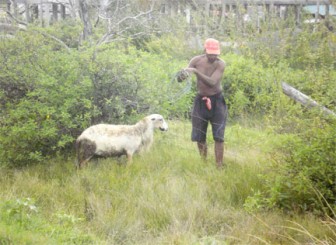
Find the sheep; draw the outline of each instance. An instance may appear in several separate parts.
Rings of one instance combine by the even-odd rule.
[[[75,143],[77,156],[77,167],[81,168],[88,163],[93,156],[104,157],[110,157],[126,155],[129,162],[132,162],[133,154],[149,150],[153,141],[154,128],[158,128],[162,131],[168,131],[168,125],[161,114],[153,114],[145,117],[134,125],[122,125],[102,124],[94,125],[86,129],[82,133],[77,139]]]

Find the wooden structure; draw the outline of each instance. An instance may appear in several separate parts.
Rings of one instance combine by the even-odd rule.
[[[233,11],[239,8],[242,8],[248,11],[248,7],[257,7],[261,8],[268,14],[277,14],[281,17],[286,17],[286,12],[289,6],[290,7],[294,8],[296,14],[299,18],[303,6],[311,5],[315,5],[320,6],[322,5],[326,7],[328,13],[329,13],[328,9],[331,4],[330,0],[198,0],[197,2],[202,5],[205,6],[205,10],[210,14],[220,14],[223,16],[228,12]]]
[[[180,12],[184,12],[187,17],[190,15],[190,11],[197,9],[203,9],[211,18],[216,16],[224,18],[233,13],[239,16],[243,12],[249,15],[269,15],[267,16],[275,15],[285,19],[289,9],[294,9],[297,22],[299,22],[301,17],[303,7],[308,5],[325,6],[326,10],[326,17],[328,17],[329,9],[331,4],[331,0],[191,0],[183,1],[186,3],[172,3],[171,1],[163,0],[152,0],[156,2],[160,2],[161,6],[161,12],[173,15]]]
[[[17,0],[13,1],[7,0],[1,0],[1,6],[3,10],[5,4],[6,6],[6,11],[12,14],[16,18],[18,18],[20,14],[20,19],[24,19],[24,21],[28,23],[36,20],[40,21],[42,25],[48,25],[61,19],[65,19],[67,14],[68,14],[69,10],[67,12],[67,6],[69,3],[69,1],[63,0]]]
[[[300,20],[303,6],[312,5],[321,6],[325,6],[326,10],[326,18],[328,17],[330,4],[332,0],[186,0],[182,1],[160,0],[151,0],[151,2],[155,4],[161,13],[172,15],[185,14],[189,23],[193,11],[198,10],[203,10],[209,17],[226,17],[230,14],[235,14],[239,17],[245,18],[241,15],[244,13],[248,16],[271,15],[276,15],[285,19],[289,8],[294,9],[296,15],[297,23]],[[13,16],[18,17],[18,15],[27,22],[39,20],[42,25],[48,25],[58,20],[63,19],[67,16],[75,17],[74,10],[82,0],[68,1],[70,0],[0,0],[0,12],[6,5],[6,11],[12,13]],[[96,4],[99,6],[102,0],[97,0]],[[70,6],[70,3],[77,5],[75,6]],[[113,1],[117,0],[109,0]]]

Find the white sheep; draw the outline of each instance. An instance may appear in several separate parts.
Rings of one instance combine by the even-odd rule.
[[[168,125],[162,116],[158,114],[153,114],[145,117],[134,125],[122,125],[100,124],[92,126],[83,131],[83,133],[76,139],[76,149],[79,168],[83,167],[93,156],[108,157],[127,155],[128,161],[132,161],[132,157],[134,153],[145,151],[151,147],[153,140],[154,129],[158,128],[163,131],[168,130]]]

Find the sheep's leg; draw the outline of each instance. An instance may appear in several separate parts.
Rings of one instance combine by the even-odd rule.
[[[132,161],[132,155],[134,154],[128,153],[127,154],[128,163],[132,163],[133,159]]]
[[[152,143],[148,143],[147,145],[142,148],[142,152],[148,152],[151,147]]]

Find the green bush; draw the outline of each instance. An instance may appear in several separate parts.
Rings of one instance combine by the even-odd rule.
[[[171,114],[178,114],[182,115],[189,110],[190,105],[188,95],[181,97],[177,100],[172,99],[187,85],[178,83],[173,79],[175,73],[182,68],[184,64],[176,60],[166,53],[154,54],[138,50],[131,46],[124,47],[117,45],[109,44],[95,51],[94,59],[88,58],[85,63],[91,64],[88,68],[94,87],[94,93],[93,95],[94,105],[99,108],[101,115],[95,118],[95,122],[101,121],[112,122],[124,122],[130,117],[151,113],[160,113],[167,116]]]
[[[2,165],[20,166],[40,162],[59,153],[63,155],[68,152],[72,152],[74,141],[81,131],[92,124],[104,122],[109,123],[131,123],[148,113],[160,113],[166,116],[184,116],[190,108],[190,93],[174,98],[186,85],[177,83],[173,78],[175,73],[185,65],[176,61],[166,53],[154,54],[137,50],[131,46],[124,46],[111,44],[93,49],[88,48],[82,51],[64,49],[60,50],[57,42],[48,42],[43,35],[32,35],[28,32],[18,34],[14,39],[5,39],[0,45],[1,82],[0,87],[0,161]]]
[[[262,64],[256,61],[242,56],[234,55],[228,55],[223,58],[227,64],[224,75],[223,83],[224,93],[230,108],[231,117],[239,117],[246,114],[255,115],[266,115],[271,113],[278,103],[279,91],[279,82],[280,84],[282,74],[277,73],[280,67],[275,67],[271,70],[263,67]]]
[[[327,30],[324,24],[319,24],[321,25],[316,26],[316,30],[312,31],[309,29],[305,29],[297,31],[295,35],[290,36],[288,43],[292,45],[287,45],[285,51],[286,56],[292,68],[301,69],[322,68],[328,66],[332,66],[334,70],[336,66],[335,57],[335,46],[336,42],[335,38],[335,34]]]
[[[69,148],[80,129],[89,125],[91,116],[91,103],[89,95],[92,86],[90,81],[81,70],[78,61],[78,55],[74,52],[55,51],[53,45],[44,45],[45,38],[41,35],[30,35],[30,33],[23,33],[15,38],[3,40],[0,46],[1,57],[0,62],[2,67],[1,72],[1,97],[0,144],[1,148],[0,155],[1,163],[9,165],[22,165],[34,162],[41,162],[46,156],[50,156],[62,150]]]
[[[52,40],[54,38],[58,39],[66,45],[67,47],[72,48],[80,48],[80,37],[82,34],[82,26],[79,22],[74,19],[69,18],[65,20],[60,20],[54,23],[50,26],[48,27],[40,28],[34,27],[38,33],[48,34],[52,36],[46,38],[49,38],[56,44],[56,39]],[[61,45],[60,48],[62,48]]]
[[[286,211],[310,211],[321,214],[335,215],[336,207],[336,120],[327,122],[316,118],[310,121],[309,126],[303,134],[292,137],[288,137],[281,148],[281,156],[276,157],[276,166],[273,166],[273,171],[264,176],[267,184],[265,200],[266,206],[273,207],[278,207]],[[262,200],[259,195],[256,199]]]

